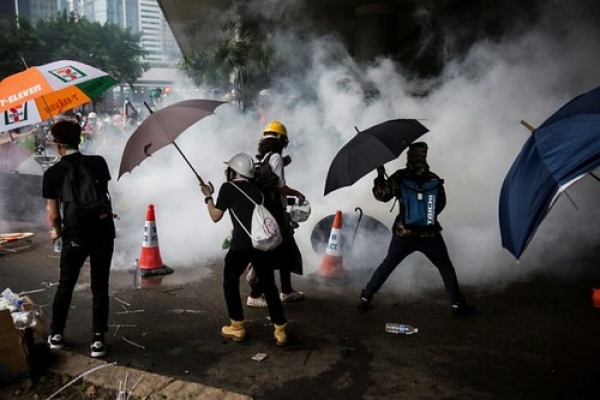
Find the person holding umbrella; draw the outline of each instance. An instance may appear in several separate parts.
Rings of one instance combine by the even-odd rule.
[[[204,195],[210,218],[216,223],[222,219],[225,211],[229,211],[232,216],[233,228],[230,247],[225,257],[225,264],[223,272],[223,284],[225,299],[230,320],[230,324],[222,327],[221,332],[223,337],[237,341],[243,341],[246,337],[246,332],[242,301],[240,294],[239,279],[246,269],[248,264],[252,263],[257,276],[261,283],[268,307],[271,321],[274,325],[274,336],[277,345],[285,345],[287,341],[286,324],[283,308],[274,276],[274,251],[264,251],[254,248],[245,227],[250,227],[254,205],[252,201],[261,204],[264,200],[263,194],[251,181],[254,177],[254,162],[251,155],[241,153],[236,155],[227,162],[226,176],[227,181],[220,187],[216,203],[212,196],[214,191],[211,183],[206,184],[201,179],[200,184],[201,191]]]
[[[400,208],[399,213],[394,222],[392,237],[387,255],[373,273],[371,278],[361,292],[358,307],[367,310],[373,298],[396,267],[410,254],[416,251],[423,253],[438,269],[452,303],[452,313],[456,316],[472,315],[476,310],[467,303],[461,292],[454,267],[450,259],[446,245],[441,233],[442,228],[437,220],[437,215],[442,212],[446,204],[446,197],[442,179],[430,171],[427,159],[428,145],[422,141],[408,145],[406,168],[397,171],[386,180],[384,167],[379,167],[372,191],[375,198],[385,203],[395,197],[399,200]]]

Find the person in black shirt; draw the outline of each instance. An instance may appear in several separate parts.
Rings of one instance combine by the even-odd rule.
[[[51,331],[48,339],[51,349],[60,349],[64,347],[64,332],[75,286],[78,280],[80,271],[87,257],[89,257],[90,265],[91,289],[93,297],[92,313],[93,326],[91,350],[91,357],[103,357],[108,353],[104,335],[108,328],[109,300],[108,290],[110,268],[114,249],[115,229],[112,211],[102,215],[89,226],[75,226],[72,216],[61,214],[63,186],[70,165],[75,162],[83,162],[103,187],[110,202],[108,191],[108,182],[111,178],[106,161],[100,156],[84,156],[78,152],[78,148],[81,138],[81,127],[75,122],[63,120],[54,124],[51,130],[52,138],[57,151],[62,160],[45,171],[42,182],[42,196],[46,199],[48,218],[52,228],[50,235],[53,240],[62,240],[60,260],[60,274],[59,283],[54,299],[52,313]]]
[[[274,325],[274,336],[277,345],[283,345],[287,343],[286,320],[283,311],[283,307],[275,281],[274,270],[276,259],[273,251],[262,251],[254,248],[249,236],[240,223],[250,231],[254,203],[245,196],[247,195],[256,203],[261,204],[264,199],[260,190],[250,182],[254,175],[254,162],[250,155],[241,153],[235,156],[228,162],[226,172],[227,182],[220,187],[216,203],[212,196],[214,189],[211,184],[199,183],[204,195],[210,217],[215,222],[220,221],[227,210],[238,218],[232,216],[233,230],[231,238],[231,244],[225,258],[225,263],[223,273],[223,284],[225,299],[230,320],[230,324],[222,327],[221,332],[222,336],[237,341],[245,340],[246,332],[243,308],[240,292],[240,277],[245,271],[249,263],[252,264],[261,283],[267,304],[271,321]]]
[[[373,297],[383,285],[395,268],[410,254],[416,251],[423,253],[438,269],[452,303],[452,313],[456,316],[464,316],[473,314],[476,310],[468,305],[460,289],[454,266],[450,259],[446,245],[441,233],[442,228],[438,221],[434,218],[424,225],[407,222],[407,199],[403,197],[402,185],[404,181],[416,182],[420,186],[424,186],[428,181],[437,183],[437,197],[435,201],[435,209],[427,211],[433,213],[437,216],[446,206],[446,196],[442,180],[434,173],[430,171],[426,158],[428,149],[427,143],[421,142],[410,144],[407,154],[407,168],[398,170],[386,180],[384,167],[378,167],[378,177],[374,180],[373,195],[377,200],[386,202],[396,197],[400,202],[399,213],[394,222],[393,234],[386,257],[376,269],[371,278],[361,292],[358,307],[364,309],[368,308]]]

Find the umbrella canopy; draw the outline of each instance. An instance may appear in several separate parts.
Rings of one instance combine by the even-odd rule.
[[[77,61],[67,60],[61,60],[40,66],[31,67],[26,70],[7,77],[0,81],[0,131],[8,130],[40,122],[81,105],[89,102],[117,83],[115,79],[99,69]]]
[[[342,187],[351,185],[368,173],[390,161],[398,157],[407,146],[429,130],[415,119],[394,119],[379,124],[360,132],[340,149],[331,163],[326,180],[324,195]]]
[[[499,204],[499,219],[502,245],[518,259],[521,255],[537,229],[561,192],[586,174],[591,172],[600,165],[600,87],[575,98],[566,104],[543,123],[538,129],[534,130],[511,167],[505,179],[501,190]]]
[[[125,173],[131,171],[149,156],[169,144],[174,144],[191,168],[190,164],[175,143],[175,139],[193,124],[212,114],[217,107],[226,103],[221,101],[193,99],[175,103],[151,114],[132,134],[126,144],[121,159],[118,179]]]

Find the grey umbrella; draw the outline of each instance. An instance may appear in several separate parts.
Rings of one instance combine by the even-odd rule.
[[[175,103],[153,113],[132,133],[125,146],[121,159],[118,180],[125,172],[130,172],[143,161],[151,155],[169,144],[173,144],[202,184],[203,181],[175,142],[176,138],[193,124],[212,114],[217,107],[226,103],[221,101],[194,99]]]

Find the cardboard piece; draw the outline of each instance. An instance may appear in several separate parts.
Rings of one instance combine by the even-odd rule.
[[[24,333],[15,328],[11,314],[9,310],[0,310],[0,384],[10,382],[29,375],[30,371],[28,360],[28,348]]]

